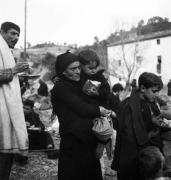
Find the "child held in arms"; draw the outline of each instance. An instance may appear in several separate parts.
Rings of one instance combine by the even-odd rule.
[[[81,78],[80,83],[83,88],[83,90],[87,95],[91,96],[91,99],[96,103],[99,105],[104,107],[107,108],[107,100],[108,96],[110,93],[110,88],[109,84],[107,80],[103,75],[104,69],[100,68],[100,60],[98,56],[94,51],[87,49],[86,50],[82,50],[78,55],[78,58],[81,64],[82,71],[81,74]]]
[[[87,95],[87,101],[90,101],[100,106],[102,107],[100,108],[106,107],[104,108],[109,109],[108,101],[108,97],[110,94],[110,86],[107,80],[103,74],[104,70],[105,69],[100,68],[100,60],[98,56],[94,51],[87,49],[86,50],[82,50],[78,55],[78,60],[80,61],[81,65],[81,70],[82,68],[80,79],[80,83],[84,93]],[[100,140],[96,150],[96,155],[99,159],[100,158],[102,169],[103,174],[104,176],[104,168],[105,170],[103,157],[104,149],[106,149],[107,154],[109,158],[111,158],[113,149],[112,150],[113,144],[113,136],[111,136],[108,140],[103,142]],[[115,117],[116,115],[115,113],[110,110],[106,110],[106,116],[110,116],[108,115],[110,114]],[[109,128],[108,131],[110,131]],[[107,133],[107,131],[104,132]]]

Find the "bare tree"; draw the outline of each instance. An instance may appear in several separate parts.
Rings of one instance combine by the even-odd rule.
[[[110,63],[110,68],[109,70],[111,75],[117,78],[119,78],[123,80],[129,85],[131,80],[133,79],[137,72],[140,67],[141,63],[142,63],[142,59],[139,55],[139,43],[140,37],[138,34],[138,29],[135,28],[132,28],[134,32],[128,32],[121,30],[119,33],[119,38],[120,38],[119,42],[117,42],[116,46],[120,47],[117,57],[120,57],[117,59],[113,59],[111,65]],[[129,44],[128,43],[128,42],[133,42]]]

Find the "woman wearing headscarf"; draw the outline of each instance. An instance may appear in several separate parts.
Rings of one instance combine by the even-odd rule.
[[[53,88],[51,92],[51,98],[53,107],[53,111],[57,114],[59,121],[59,131],[61,139],[60,144],[60,152],[58,166],[58,180],[87,180],[91,179],[96,180],[102,180],[102,176],[100,164],[99,160],[96,156],[97,141],[93,133],[92,134],[93,119],[100,116],[102,114],[104,114],[105,109],[101,107],[92,104],[88,104],[86,100],[85,96],[79,84],[80,76],[80,63],[75,55],[69,52],[59,55],[57,58],[55,66],[58,79]]]

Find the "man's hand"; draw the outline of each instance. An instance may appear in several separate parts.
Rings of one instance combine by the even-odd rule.
[[[29,127],[30,127],[30,123],[27,121],[26,122],[26,126]]]
[[[17,63],[12,69],[13,74],[15,75],[15,74],[23,72],[29,69],[29,64],[24,62],[22,63]]]

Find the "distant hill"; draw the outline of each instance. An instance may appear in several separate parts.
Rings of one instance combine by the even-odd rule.
[[[36,48],[38,47],[30,48],[26,49],[27,56],[26,60],[30,65],[33,69],[32,75],[33,74],[40,74],[42,79],[47,80],[51,79],[54,76],[55,72],[54,66],[56,58],[59,54],[63,53],[67,50],[71,48],[70,47],[64,46],[55,46],[57,45],[49,47],[44,47]],[[13,52],[15,58],[20,62],[24,61],[23,56],[23,49],[14,49]]]
[[[130,30],[127,31],[122,29],[116,32],[110,34],[106,40],[108,44],[115,43],[120,41],[127,40],[131,38],[137,38],[138,36],[145,35],[149,35],[153,33],[160,32],[164,31],[171,30],[171,23],[168,18],[163,18],[158,16],[154,16],[154,17],[148,19],[147,23],[145,25],[144,20],[140,20],[136,27],[133,26]]]
[[[47,53],[50,53],[57,56],[57,55],[62,53],[69,49],[69,47],[65,46],[53,46],[51,47],[32,48],[27,48],[26,51],[29,57],[30,56],[39,56],[37,57],[43,56]],[[14,55],[15,57],[20,59],[22,57],[20,57],[22,52],[25,50],[22,49],[14,49]]]

